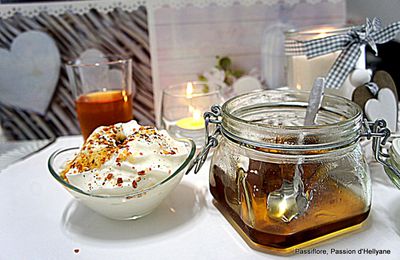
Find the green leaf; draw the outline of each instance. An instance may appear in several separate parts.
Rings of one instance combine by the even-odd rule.
[[[198,75],[198,77],[199,81],[203,81],[207,82],[209,80],[203,75]]]
[[[242,77],[245,73],[244,72],[240,70],[235,70],[237,71],[232,71],[232,75],[236,77],[237,78],[238,78]]]
[[[218,65],[224,70],[225,70],[225,71],[229,69],[231,65],[231,61],[229,57],[224,57],[220,58]]]

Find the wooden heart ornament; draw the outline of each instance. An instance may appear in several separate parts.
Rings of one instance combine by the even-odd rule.
[[[394,133],[397,129],[397,101],[395,95],[391,89],[387,88],[384,88],[379,90],[377,97],[377,99],[369,99],[365,104],[365,112],[368,119],[373,121],[377,119],[385,119],[387,123],[388,128]]]
[[[353,101],[359,105],[364,111],[365,113],[365,105],[367,102],[369,100],[374,98],[374,96],[371,92],[365,85],[360,85],[362,86],[359,86],[353,91],[352,96],[352,101]]]
[[[7,105],[24,109],[44,115],[48,107],[56,87],[59,78],[60,64],[60,53],[53,39],[44,32],[36,31],[28,31],[21,34],[15,38],[9,50],[0,48],[0,103]]]

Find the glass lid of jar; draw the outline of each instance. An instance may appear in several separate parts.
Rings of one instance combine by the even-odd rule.
[[[221,113],[221,125],[222,133],[229,138],[252,146],[264,148],[284,150],[297,150],[297,151],[326,149],[328,150],[346,146],[355,142],[359,139],[362,122],[362,111],[356,104],[344,98],[326,95],[323,100],[321,107],[317,114],[315,125],[309,126],[304,126],[304,120],[308,103],[309,93],[298,91],[269,91],[254,92],[235,97],[229,100],[222,106]]]

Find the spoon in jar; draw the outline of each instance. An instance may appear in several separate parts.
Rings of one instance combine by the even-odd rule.
[[[306,211],[312,198],[312,193],[308,194],[304,193],[304,184],[301,178],[304,172],[302,167],[303,159],[304,158],[300,157],[295,167],[295,171],[293,181],[284,180],[280,188],[270,193],[267,200],[267,208],[269,217],[278,220],[285,222],[289,222],[301,215]],[[321,106],[324,94],[325,78],[320,77],[315,80],[309,97],[309,101],[304,122],[304,126],[309,126],[315,123],[316,116]],[[301,133],[299,137],[298,144],[303,144],[304,140],[304,134]]]
[[[322,102],[324,94],[325,84],[325,79],[322,77],[318,77],[314,82],[313,87],[310,93],[308,105],[306,111],[306,113],[304,122],[304,126],[309,126],[314,125],[317,113],[321,107]]]

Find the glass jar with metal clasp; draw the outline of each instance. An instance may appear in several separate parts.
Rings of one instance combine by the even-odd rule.
[[[384,165],[395,183],[400,179],[399,171],[392,164],[388,155],[381,149],[391,135],[382,119],[372,123],[364,121],[361,109],[354,103],[344,98],[336,96],[325,96],[317,115],[315,125],[307,126],[303,124],[309,96],[309,92],[268,90],[259,92],[253,92],[232,98],[220,106],[213,106],[210,112],[205,113],[207,144],[192,164],[197,173],[205,161],[210,148],[214,148],[210,168],[210,190],[216,206],[250,246],[258,250],[280,254],[292,253],[296,249],[312,245],[338,235],[361,228],[369,213],[371,205],[371,185],[369,169],[360,146],[360,138],[372,139],[376,159]],[[393,148],[389,154],[394,154]]]

